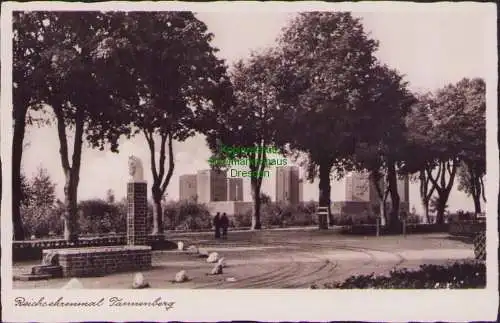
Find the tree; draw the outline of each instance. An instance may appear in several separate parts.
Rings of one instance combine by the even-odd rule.
[[[458,190],[462,191],[473,198],[474,204],[475,214],[481,213],[481,199],[486,203],[486,197],[485,199],[483,176],[485,175],[479,175],[485,173],[485,166],[472,164],[473,165],[463,162],[460,165],[458,170],[459,182]],[[482,167],[482,169],[478,168]]]
[[[484,81],[480,79],[464,79],[454,85],[450,84],[421,100],[414,117],[410,119],[411,134],[410,138],[414,151],[413,169],[425,172],[426,178],[433,186],[438,195],[434,204],[437,212],[436,222],[440,224],[444,223],[444,215],[449,195],[453,186],[459,165],[465,162],[469,164],[475,175],[473,180],[480,186],[480,180],[486,171],[483,163],[485,154],[485,103],[484,96],[485,90]],[[431,191],[426,196],[431,197]]]
[[[163,234],[162,208],[161,201],[173,175],[174,167],[174,141],[182,142],[194,135],[198,128],[202,111],[213,106],[213,92],[226,78],[226,68],[223,61],[214,56],[218,50],[210,45],[213,35],[207,31],[206,25],[195,17],[192,12],[172,12],[125,13],[118,21],[119,32],[106,40],[104,47],[116,57],[115,65],[124,70],[127,75],[122,76],[127,87],[126,118],[136,131],[143,134],[149,147],[153,180],[151,189],[154,208],[152,234]],[[168,154],[168,166],[166,166]]]
[[[430,117],[431,113],[429,109],[432,101],[432,94],[428,94],[417,96],[417,101],[411,108],[406,120],[406,125],[408,130],[406,134],[407,148],[407,157],[401,170],[407,174],[416,174],[419,181],[419,189],[420,197],[426,220],[430,224],[429,208],[429,204],[432,197],[435,192],[435,186],[428,175],[436,167],[435,163],[431,162],[434,157],[430,142],[427,137],[434,126]]]
[[[305,152],[309,158],[308,176],[310,180],[319,173],[319,206],[328,207],[330,215],[330,178],[333,167],[341,177],[345,162],[354,154],[359,123],[367,112],[366,107],[362,102],[368,81],[367,75],[375,62],[374,52],[379,44],[367,36],[359,19],[353,17],[348,12],[309,12],[299,14],[284,31],[279,41],[287,69],[281,97],[288,105],[290,113],[288,122],[291,126],[290,137],[282,139],[290,144],[290,149]],[[327,224],[320,221],[320,228],[327,228]]]
[[[32,196],[31,190],[31,186],[29,181],[23,172],[21,172],[20,182],[21,192],[20,202],[21,206],[26,206],[31,204]]]
[[[221,97],[226,98],[226,103],[221,104],[218,112],[213,115],[210,123],[215,125],[212,130],[207,132],[207,142],[212,151],[214,160],[227,160],[238,165],[248,167],[251,175],[250,177],[254,209],[251,226],[252,230],[261,229],[261,188],[266,168],[282,163],[280,159],[270,156],[276,152],[271,152],[269,148],[275,148],[277,140],[278,132],[284,130],[280,126],[283,113],[282,107],[277,100],[277,89],[283,81],[278,74],[274,72],[281,64],[280,58],[272,49],[258,54],[254,53],[247,62],[239,61],[232,70],[231,77],[233,92],[228,88],[222,93]],[[212,162],[215,169],[230,168],[228,164],[222,166]]]
[[[464,146],[460,155],[461,163],[458,170],[459,180],[459,190],[464,191],[467,195],[472,196],[476,214],[481,213],[481,199],[486,203],[486,198],[484,192],[484,184],[483,179],[486,174],[486,101],[485,97],[486,93],[485,82],[481,79],[478,78],[474,79],[464,79],[457,83],[456,87],[459,92],[463,94],[461,112],[460,128],[461,140]]]
[[[112,18],[119,13],[79,12],[46,12],[39,15],[35,12],[17,13],[18,21],[16,33],[20,35],[24,33],[23,26],[26,21],[34,25],[39,34],[27,43],[21,44],[15,54],[34,51],[40,52],[37,62],[40,73],[25,75],[17,78],[19,89],[27,89],[35,83],[37,93],[33,102],[38,105],[49,106],[52,110],[57,128],[60,145],[60,157],[66,180],[64,189],[66,210],[64,216],[64,238],[73,241],[77,239],[77,195],[83,143],[85,139],[91,146],[102,150],[106,144],[110,143],[112,151],[117,151],[117,141],[120,135],[129,133],[128,125],[119,116],[118,112],[122,109],[120,91],[122,85],[121,78],[123,71],[112,64],[113,58],[103,52],[102,41],[113,29]],[[71,161],[68,144],[68,129],[74,136]],[[24,96],[19,96],[25,100],[19,107],[27,106],[30,101]]]
[[[46,169],[42,167],[39,167],[34,177],[28,180],[23,174],[21,177],[21,184],[22,192],[21,209],[26,231],[31,234],[39,236],[48,234],[51,228],[61,223],[54,211],[55,207],[56,197],[55,192],[56,186],[50,177]]]
[[[21,12],[15,12],[13,15],[13,85],[13,121],[14,127],[13,132],[12,155],[12,210],[13,230],[14,240],[22,240],[25,238],[20,210],[22,197],[21,166],[23,147],[23,142],[25,134],[26,126],[31,120],[28,116],[29,109],[39,109],[41,106],[37,104],[37,91],[43,84],[43,71],[40,67],[41,56],[43,52],[50,44],[50,39],[43,37],[44,28],[45,13],[39,12],[33,12],[29,13]]]
[[[369,84],[367,88],[364,102],[369,112],[360,123],[359,140],[353,159],[357,167],[368,171],[370,180],[375,187],[381,203],[381,213],[384,219],[388,220],[390,230],[395,231],[399,230],[399,203],[400,199],[397,188],[398,170],[407,156],[405,135],[406,129],[405,118],[415,101],[414,96],[407,90],[407,83],[397,71],[381,64],[376,64],[368,74]],[[386,201],[389,196],[391,201],[391,209],[390,216],[386,218]],[[382,190],[381,183],[387,183],[386,189]]]
[[[46,169],[40,166],[37,170],[35,177],[31,180],[30,187],[30,191],[31,199],[30,203],[35,207],[50,207],[54,206],[56,199],[55,191],[56,185],[52,180]]]

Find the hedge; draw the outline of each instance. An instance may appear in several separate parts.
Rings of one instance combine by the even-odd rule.
[[[311,286],[312,289],[445,289],[486,288],[486,266],[484,262],[468,261],[464,262],[456,262],[452,264],[443,266],[435,265],[421,265],[419,270],[398,269],[391,271],[389,275],[373,275],[375,274],[352,276],[342,282],[327,283],[320,287],[316,285]]]

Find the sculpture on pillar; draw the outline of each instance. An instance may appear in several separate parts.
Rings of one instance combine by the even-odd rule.
[[[129,168],[130,182],[144,182],[143,171],[142,161],[137,157],[132,155],[129,158],[128,164]]]
[[[141,160],[137,157],[131,155],[128,160],[128,164],[130,179],[127,185],[127,199],[128,203],[127,216],[127,243],[130,245],[142,245],[146,244],[146,235],[147,199],[147,184],[143,176],[143,168]]]

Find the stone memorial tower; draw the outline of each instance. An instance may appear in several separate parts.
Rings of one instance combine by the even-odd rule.
[[[147,184],[143,177],[143,168],[141,160],[134,156],[130,156],[128,162],[130,179],[127,185],[127,202],[128,206],[127,215],[127,245],[147,245],[146,216],[147,218]]]

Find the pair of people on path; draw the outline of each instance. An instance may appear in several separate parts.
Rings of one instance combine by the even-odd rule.
[[[221,229],[222,231],[222,237],[223,239],[227,239],[227,232],[229,224],[229,219],[226,214],[227,213],[223,213],[221,217],[220,212],[217,212],[213,220],[213,223],[215,231],[215,238],[217,239],[221,237]]]

